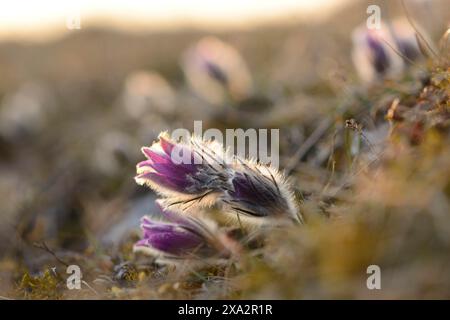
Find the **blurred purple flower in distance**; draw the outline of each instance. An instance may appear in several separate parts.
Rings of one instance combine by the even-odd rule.
[[[194,45],[187,49],[182,58],[182,67],[191,88],[196,94],[208,102],[214,104],[222,104],[229,99],[236,101],[241,101],[250,97],[253,93],[253,81],[248,68],[244,60],[237,50],[228,44],[214,37],[205,37],[200,40]]]
[[[403,63],[402,59],[390,46],[396,47],[396,42],[385,25],[382,25],[380,29],[368,29],[365,24],[355,29],[352,36],[353,44],[352,58],[358,74],[363,81],[370,83],[378,81],[382,79],[394,77],[401,73],[403,69]]]

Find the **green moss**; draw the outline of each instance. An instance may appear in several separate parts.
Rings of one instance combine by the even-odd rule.
[[[61,288],[63,282],[61,277],[56,274],[52,270],[46,269],[42,275],[33,276],[28,272],[24,273],[18,287],[19,294],[26,299],[59,299],[62,297]]]

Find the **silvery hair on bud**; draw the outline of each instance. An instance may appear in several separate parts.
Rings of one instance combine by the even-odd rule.
[[[267,225],[274,225],[285,222],[292,221],[298,223],[302,223],[302,219],[299,213],[291,187],[286,177],[275,168],[269,165],[264,165],[252,160],[247,160],[237,159],[233,169],[233,174],[230,180],[230,189],[226,191],[221,199],[224,204],[224,207],[231,217],[235,217],[248,225],[258,226]]]

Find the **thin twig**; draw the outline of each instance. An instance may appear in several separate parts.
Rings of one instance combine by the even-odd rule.
[[[413,62],[413,60],[412,60],[398,50],[386,40],[383,38],[381,38],[385,44],[387,44],[391,50],[392,50],[398,55],[407,61],[412,65],[420,69],[425,72],[427,71],[426,69]]]
[[[33,246],[37,248],[41,249],[52,255],[58,262],[66,266],[67,268],[69,265],[69,264],[60,259],[47,245],[45,242],[40,242],[42,243],[34,243]]]
[[[439,58],[439,56],[434,50],[432,47],[426,40],[422,35],[413,22],[406,7],[404,0],[401,0],[402,5],[405,12],[406,17],[408,21],[412,27],[415,31],[418,37],[422,40],[433,55],[435,55],[435,57]]]

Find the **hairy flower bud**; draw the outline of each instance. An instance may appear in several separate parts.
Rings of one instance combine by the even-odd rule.
[[[228,212],[234,212],[243,216],[244,220],[256,224],[274,223],[275,219],[281,221],[288,219],[300,222],[301,220],[298,214],[298,210],[295,203],[293,193],[287,180],[279,171],[272,167],[259,164],[252,161],[241,161],[236,166],[231,182],[232,187],[224,195],[222,199]]]

